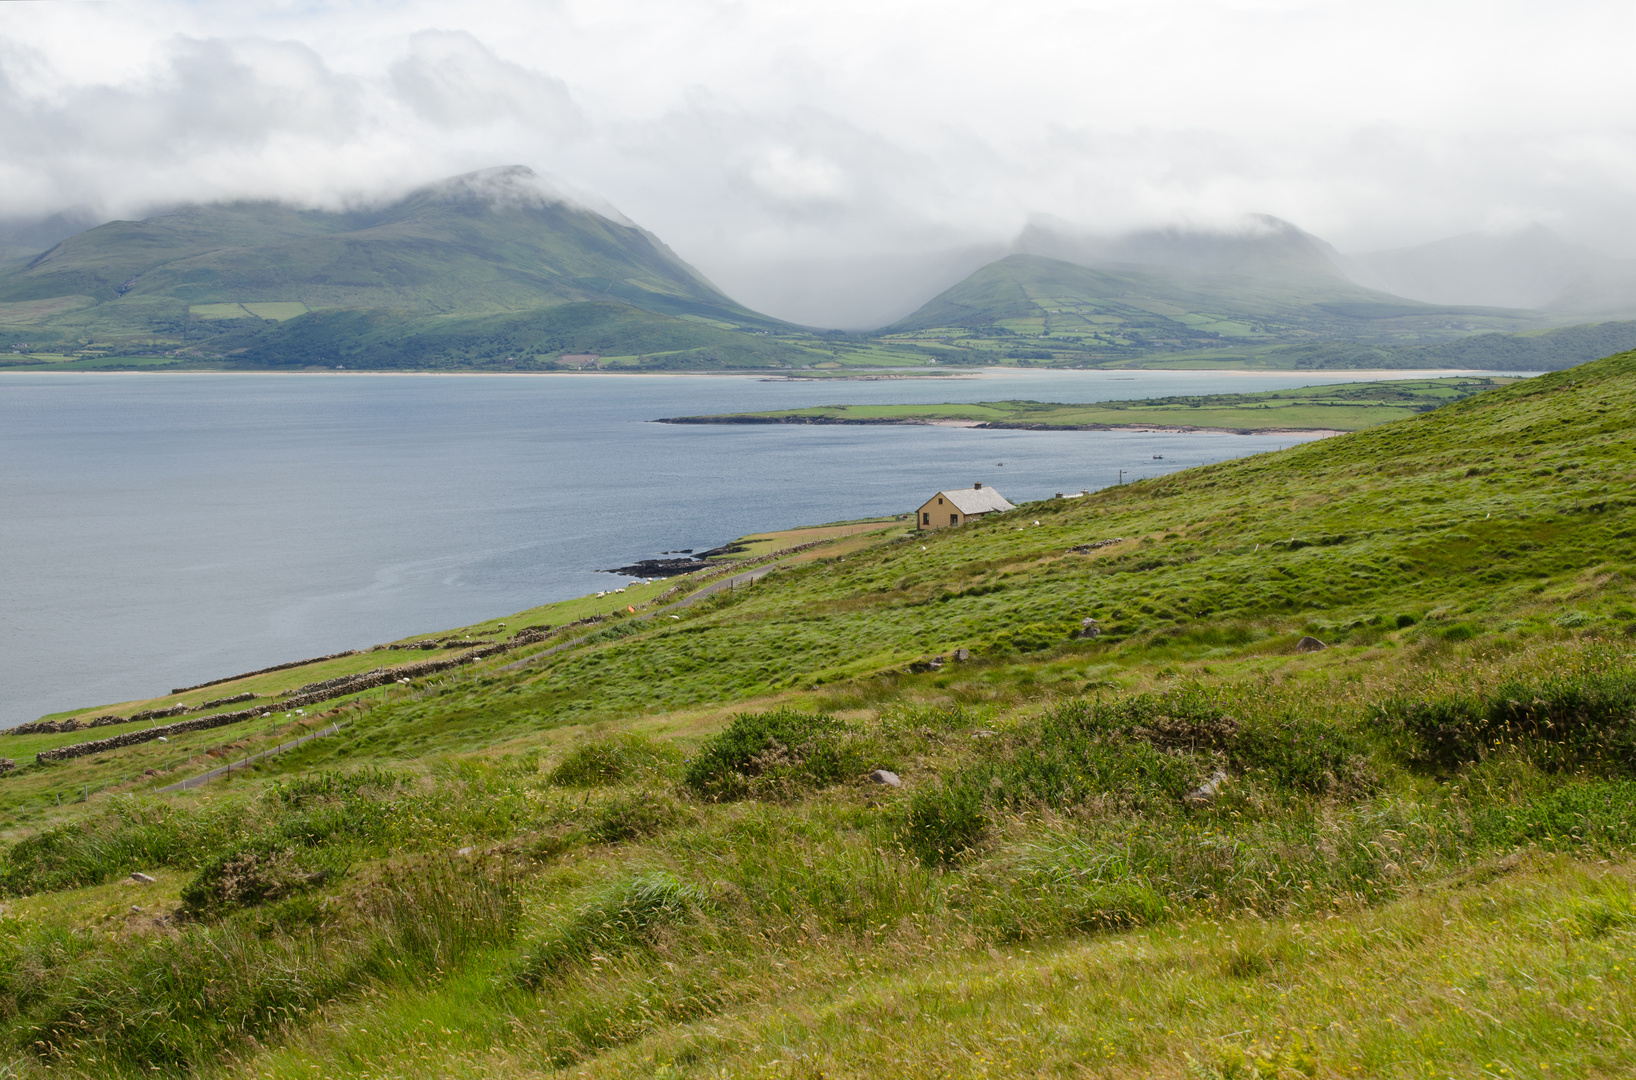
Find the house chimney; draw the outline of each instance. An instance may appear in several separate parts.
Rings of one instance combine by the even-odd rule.
[[[982,483],[977,481],[974,485],[974,490],[981,489],[982,487]]]

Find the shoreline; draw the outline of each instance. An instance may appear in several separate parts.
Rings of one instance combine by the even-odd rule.
[[[659,418],[648,422],[685,425],[840,426],[932,426],[971,429],[1049,431],[1106,431],[1159,434],[1214,433],[1241,435],[1306,435],[1322,438],[1349,433],[1341,429],[1284,427],[1244,428],[1185,424],[1165,425],[1147,423],[1058,425],[1040,423],[927,418],[877,418],[720,416]]]
[[[816,375],[794,374],[773,369],[674,371],[514,371],[468,370],[455,371],[367,369],[277,370],[203,369],[167,370],[170,365],[114,368],[25,367],[0,366],[0,375],[67,375],[260,376],[315,377],[319,376],[418,377],[492,377],[515,378],[556,377],[594,378],[669,377],[692,378],[747,378],[765,382],[821,383],[863,381],[904,381],[927,378],[951,381],[979,379],[990,376],[1056,377],[1118,373],[1172,376],[1222,374],[1238,376],[1287,377],[1298,374],[1319,378],[1364,381],[1405,381],[1417,379],[1471,377],[1532,379],[1544,372],[1454,368],[1408,369],[1359,368],[1355,369],[1248,369],[1240,367],[1182,369],[1160,368],[1017,368],[1000,366],[940,371],[912,369],[903,373],[866,369],[855,375]]]

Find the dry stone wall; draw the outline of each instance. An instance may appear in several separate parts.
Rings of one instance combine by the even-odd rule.
[[[113,736],[108,738],[58,747],[38,752],[35,759],[41,762],[65,760],[104,752],[183,733],[225,726],[279,711],[285,711],[403,680],[410,680],[464,665],[545,639],[545,634],[537,631],[523,631],[509,641],[490,644],[447,659],[433,660],[392,668],[382,668],[303,687],[295,695],[239,711],[216,714]]]
[[[259,675],[351,656],[356,654],[359,650],[348,650],[333,654],[276,665],[232,676],[207,681],[187,687],[172,689],[171,694],[179,694],[206,687]]]

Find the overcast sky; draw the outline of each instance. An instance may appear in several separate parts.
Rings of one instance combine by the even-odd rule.
[[[924,276],[948,251],[1006,243],[1034,213],[1108,229],[1171,221],[1218,222],[1252,210],[1286,218],[1351,252],[1535,223],[1619,255],[1636,254],[1636,3],[1616,2],[1325,0],[1009,0],[854,0],[447,2],[74,3],[0,2],[0,218],[85,206],[112,217],[182,201],[260,195],[326,205],[379,198],[425,180],[491,165],[523,163],[609,201],[745,301],[770,309],[827,275],[838,286],[871,281],[858,262]]]

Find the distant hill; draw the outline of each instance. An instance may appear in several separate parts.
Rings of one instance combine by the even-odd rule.
[[[517,165],[444,180],[379,209],[337,213],[262,202],[190,206],[140,222],[115,221],[81,232],[0,278],[0,301],[23,301],[78,294],[102,303],[172,307],[243,302],[295,302],[316,307],[393,308],[426,313],[485,313],[524,309],[555,301],[615,299],[661,314],[691,313],[756,323],[768,321],[734,303],[644,229],[593,211],[556,194],[528,169]]]
[[[1539,321],[1528,313],[1497,309],[1436,307],[1357,287],[1337,273],[1192,273],[1162,268],[1092,268],[1038,255],[1015,254],[990,264],[881,333],[890,336],[914,335],[946,329],[1028,357],[1034,353],[1077,352],[1101,359],[1260,344],[1293,344],[1318,340],[1401,342],[1463,335],[1476,328],[1500,331],[1528,329]]]
[[[905,310],[918,289],[954,282],[912,312],[874,333],[817,332],[767,317],[732,299],[653,235],[618,214],[562,193],[524,166],[509,166],[445,179],[383,206],[321,211],[265,201],[183,206],[140,220],[89,224],[78,211],[39,221],[0,222],[0,336],[13,350],[0,366],[97,365],[135,356],[220,367],[552,368],[564,354],[626,367],[826,369],[918,366],[925,363],[1091,365],[1151,363],[1548,369],[1631,347],[1624,321],[1636,313],[1636,263],[1613,259],[1536,228],[1504,237],[1468,236],[1395,251],[1349,256],[1285,220],[1256,214],[1224,227],[1165,227],[1109,235],[1046,216],[1031,221],[1004,256],[976,246],[925,257],[790,264],[750,291],[818,320],[870,302],[881,316]],[[1591,322],[1616,324],[1536,339],[1495,338]],[[1454,301],[1498,297],[1511,307]],[[799,284],[786,296],[773,279]]]
[[[1470,367],[1512,370],[1552,370],[1636,346],[1626,314],[1636,312],[1636,267],[1569,243],[1540,228],[1504,237],[1466,236],[1408,249],[1351,257],[1285,220],[1252,214],[1232,226],[1155,228],[1109,235],[1046,216],[1032,220],[1015,241],[1016,252],[981,268],[879,333],[901,345],[926,349],[943,362],[1084,364],[1181,362],[1201,364],[1245,362],[1281,367]],[[1590,317],[1597,323],[1567,328]]]
[[[1014,244],[1019,253],[1039,255],[1092,268],[1173,271],[1191,275],[1227,275],[1264,279],[1307,280],[1344,279],[1340,264],[1342,256],[1330,245],[1289,222],[1264,214],[1246,215],[1236,227],[1210,229],[1181,227],[1151,228],[1116,235],[1103,234],[1046,215],[1033,219]]]
[[[1514,371],[1549,371],[1563,369],[1636,348],[1636,321],[1626,320],[1515,334],[1481,334],[1432,345],[1357,344],[1332,342],[1285,347],[1271,351],[1268,356],[1298,368],[1450,369],[1457,368]]]
[[[648,351],[679,352],[728,343],[772,361],[767,343],[732,335],[784,326],[731,300],[650,233],[614,214],[600,213],[558,193],[526,167],[485,170],[433,184],[381,208],[335,212],[262,202],[187,206],[140,221],[114,221],[76,233],[25,263],[0,271],[0,298],[8,326],[71,339],[178,348],[198,357],[221,356],[278,365],[344,356],[361,358],[409,340],[440,343],[451,356],[513,351],[561,340],[574,350],[626,353]],[[601,328],[591,335],[550,333],[521,342],[494,342],[494,326],[585,324]],[[542,313],[563,305],[581,305],[576,315]],[[640,325],[639,341],[619,336]]]
[[[39,219],[23,218],[0,220],[0,264],[25,262],[46,249],[74,235],[98,224],[97,219],[86,210],[66,210]]]

